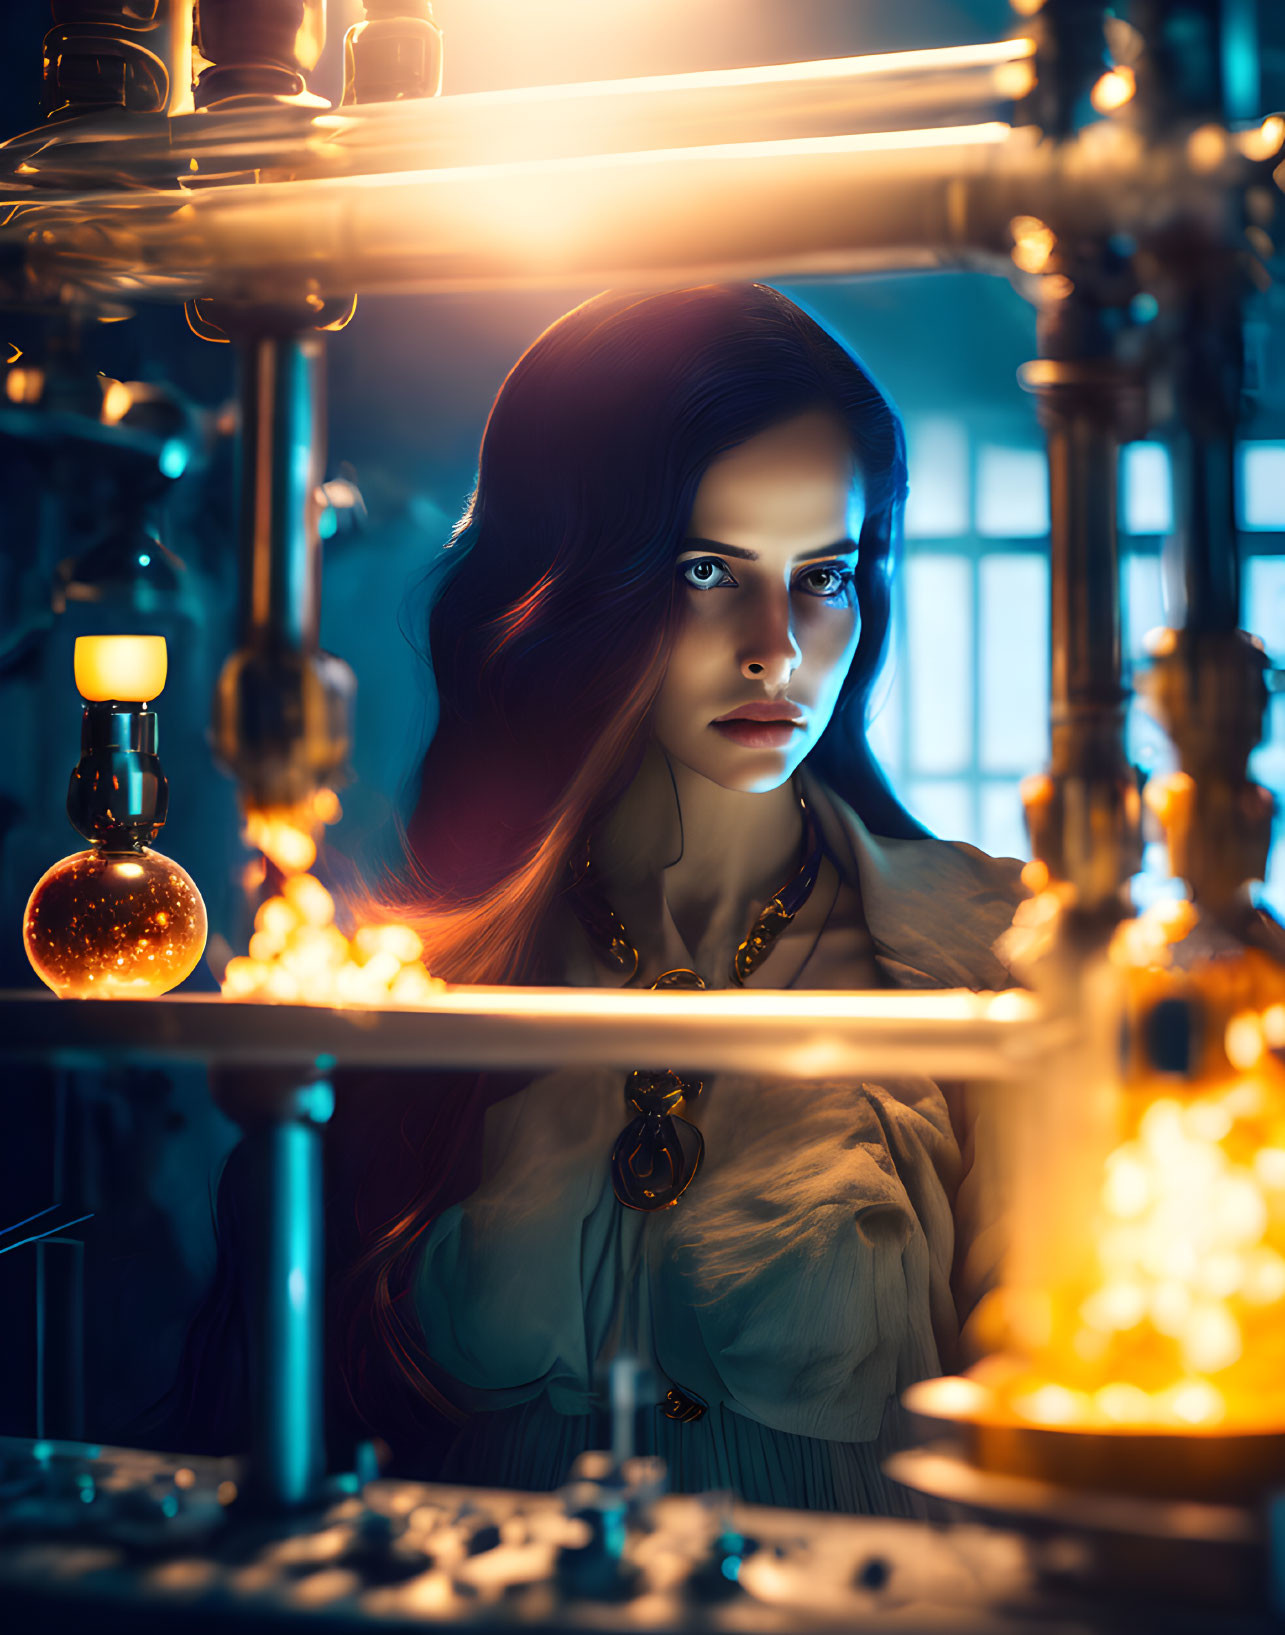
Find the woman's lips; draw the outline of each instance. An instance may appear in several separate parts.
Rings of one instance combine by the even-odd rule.
[[[741,718],[715,721],[710,724],[724,736],[742,747],[780,749],[790,743],[795,732],[800,729],[800,723],[787,720],[764,721]]]

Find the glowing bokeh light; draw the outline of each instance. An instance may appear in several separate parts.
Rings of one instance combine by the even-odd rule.
[[[167,657],[165,637],[153,635],[104,635],[77,637],[74,647],[74,675],[77,688],[83,698],[90,702],[118,701],[143,703],[155,700],[163,690],[167,675]]]

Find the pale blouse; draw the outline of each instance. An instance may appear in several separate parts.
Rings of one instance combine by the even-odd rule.
[[[690,1115],[705,1135],[705,1162],[676,1206],[646,1215],[621,1207],[612,1190],[607,1156],[628,1119],[620,1071],[547,1073],[486,1112],[480,1187],[431,1226],[419,1266],[414,1296],[427,1350],[457,1404],[472,1413],[448,1472],[460,1479],[530,1487],[557,1485],[575,1453],[601,1442],[608,1364],[621,1351],[643,1362],[646,1400],[659,1405],[672,1385],[709,1406],[695,1424],[644,1416],[643,1443],[668,1457],[675,1486],[731,1488],[761,1502],[859,1510],[906,1509],[879,1473],[879,1457],[895,1436],[895,1396],[955,1358],[960,1316],[995,1273],[998,1205],[971,1159],[976,1123],[960,1092],[921,1078],[793,1083],[739,1075],[708,1076]],[[954,842],[875,839],[835,795],[813,782],[808,789],[830,856],[828,920],[773,952],[752,981],[803,987],[937,986],[1004,987],[1011,979],[990,948],[1012,919],[1020,865]],[[581,963],[568,979],[592,981],[595,968]]]

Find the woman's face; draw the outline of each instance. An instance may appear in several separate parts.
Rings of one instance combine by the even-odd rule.
[[[862,479],[843,425],[834,415],[817,409],[774,425],[713,462],[698,487],[688,531],[676,561],[678,621],[674,644],[654,715],[655,738],[670,757],[725,788],[746,792],[767,792],[788,780],[827,726],[858,643],[860,622],[853,576],[865,507]]]

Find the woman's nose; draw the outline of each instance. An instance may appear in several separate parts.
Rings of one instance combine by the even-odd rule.
[[[771,688],[781,688],[788,684],[801,659],[801,650],[795,637],[788,595],[779,599],[773,598],[770,605],[761,608],[751,627],[746,631],[739,658],[739,666],[742,676]]]

